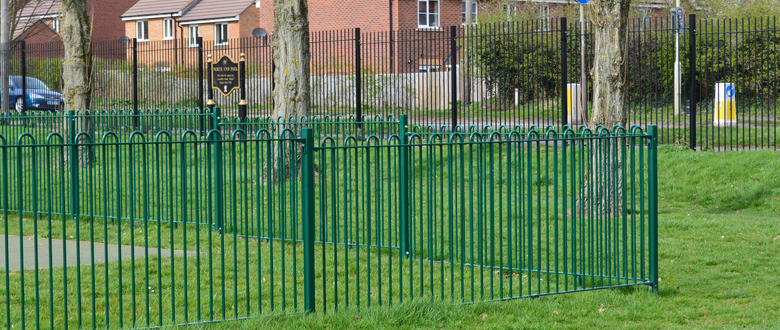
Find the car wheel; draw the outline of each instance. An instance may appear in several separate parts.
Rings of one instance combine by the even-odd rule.
[[[22,98],[20,97],[18,97],[15,102],[15,110],[18,112],[22,112],[25,110],[24,107],[24,103]]]

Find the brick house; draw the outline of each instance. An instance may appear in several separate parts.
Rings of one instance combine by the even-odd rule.
[[[55,41],[60,41],[59,31],[62,18],[61,2],[57,0],[31,0],[17,13],[18,21],[14,34],[14,40],[24,40],[28,43],[39,43]],[[87,0],[92,22],[93,41],[99,41],[116,40],[126,32],[119,16],[139,0]]]
[[[170,0],[161,5],[159,0],[139,0],[137,4],[131,8],[122,15],[126,35],[131,38],[136,38],[138,42],[176,40],[181,39],[186,40],[186,46],[197,46],[197,37],[202,37],[205,45],[208,41],[216,46],[229,46],[231,39],[252,37],[251,31],[258,26],[259,14],[256,0]]]
[[[197,38],[202,37],[204,49],[215,49],[230,50],[234,60],[238,60],[240,51],[237,46],[239,39],[252,37],[252,30],[258,26],[259,10],[257,0],[171,0],[163,2],[156,0],[139,0],[135,5],[122,14],[126,36],[137,39],[139,54],[139,62],[149,65],[157,61],[187,65],[196,63]]]

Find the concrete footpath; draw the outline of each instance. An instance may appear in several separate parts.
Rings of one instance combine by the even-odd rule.
[[[35,269],[35,246],[38,245],[38,269],[46,269],[50,267],[50,258],[52,267],[62,267],[66,261],[68,266],[73,266],[77,264],[77,248],[80,249],[80,266],[91,265],[92,258],[90,242],[79,242],[70,240],[52,239],[51,244],[52,256],[49,255],[49,240],[45,238],[24,237],[8,235],[8,270],[15,271],[22,269]],[[119,245],[108,244],[108,255],[106,256],[106,244],[94,242],[94,259],[96,264],[120,259]],[[131,251],[134,250],[136,259],[145,257],[146,248],[121,245],[121,260],[131,260]],[[0,270],[5,270],[6,266],[5,235],[0,234]],[[173,251],[166,249],[148,248],[148,257],[159,256],[164,258],[171,257]],[[173,254],[178,257],[184,256],[184,251],[174,249]],[[195,256],[195,252],[189,251],[186,256]],[[22,248],[24,252],[24,260],[20,259]]]

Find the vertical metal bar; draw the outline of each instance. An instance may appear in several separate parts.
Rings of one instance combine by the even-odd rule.
[[[198,47],[198,86],[199,114],[204,114],[204,108],[203,75],[203,67],[204,65],[203,60],[203,56],[202,37],[197,37]],[[199,118],[201,130],[201,135],[205,135],[205,118],[201,115]]]
[[[689,142],[689,146],[692,150],[696,150],[696,116],[698,112],[696,110],[697,106],[696,91],[697,86],[696,81],[696,15],[692,14],[689,17],[689,28],[690,32],[689,35],[690,39],[689,54],[689,67],[690,71],[689,76],[690,94],[690,98],[689,135],[690,133]]]
[[[73,220],[78,219],[79,212],[78,205],[79,196],[78,183],[78,151],[75,139],[76,135],[75,110],[69,110],[68,115],[69,146],[69,162],[71,181],[70,201],[71,207],[71,215]]]
[[[214,143],[214,160],[215,166],[214,181],[215,185],[214,189],[215,199],[215,214],[216,230],[224,234],[223,229],[223,189],[222,150],[222,139],[221,135],[211,135],[211,142]],[[219,122],[221,109],[218,107],[213,108],[213,115],[212,119],[214,124],[211,130],[216,130]],[[218,129],[217,132],[213,132],[212,134],[218,134]]]
[[[139,124],[139,120],[138,113],[139,109],[138,102],[138,61],[137,54],[138,56],[137,45],[137,38],[133,38],[133,115],[133,127],[138,130]]]
[[[27,78],[26,65],[26,44],[25,40],[20,40],[21,56],[21,71],[22,79],[21,84],[23,97],[22,98],[22,111],[25,111],[27,108],[27,86],[26,82]]]
[[[565,16],[560,19],[560,36],[561,40],[560,44],[561,50],[561,74],[560,78],[561,82],[561,86],[559,102],[561,105],[561,122],[562,126],[566,126],[568,123],[568,104],[567,100],[568,66],[567,59],[568,55],[567,32],[567,20]]]
[[[240,98],[238,110],[239,115],[239,119],[241,123],[245,122],[247,114],[246,89],[246,66],[245,55],[241,52],[239,64],[240,84]],[[241,129],[245,129],[244,125],[241,125]]]
[[[648,186],[649,210],[649,274],[653,292],[658,293],[659,280],[658,273],[658,200],[657,177],[657,128],[654,124],[648,127],[648,132],[650,135],[650,140],[648,146],[648,178],[649,182]]]
[[[399,181],[400,190],[399,195],[401,238],[401,252],[404,257],[410,257],[410,237],[409,232],[410,228],[409,219],[409,210],[408,206],[409,198],[409,189],[408,184],[409,180],[408,163],[408,150],[409,152],[407,131],[408,127],[408,118],[406,114],[400,116],[400,161],[400,170]]]
[[[356,117],[359,128],[362,120],[362,76],[361,43],[361,32],[360,28],[355,28],[354,32],[355,36],[355,45],[354,43],[355,51],[355,73],[356,77],[355,82],[356,86],[355,87]]]
[[[313,132],[312,128],[304,128],[302,132],[302,136],[304,140],[302,155],[302,171],[303,221],[304,255],[304,281],[305,311],[310,312],[315,312],[315,286],[314,259],[315,223],[314,174],[314,145]]]
[[[457,67],[457,26],[450,26],[450,64],[451,76],[450,80],[451,84],[451,100],[452,122],[451,131],[454,132],[457,125],[458,100]],[[468,7],[466,11],[470,10]]]

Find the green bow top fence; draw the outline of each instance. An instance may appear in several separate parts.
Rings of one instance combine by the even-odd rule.
[[[425,128],[408,126],[406,116],[382,118],[303,118],[283,120],[221,118],[216,108],[213,113],[181,112],[31,114],[4,117],[0,132],[0,205],[3,218],[0,251],[0,307],[5,313],[0,322],[5,328],[140,328],[246,318],[261,314],[340,310],[348,306],[394,305],[414,298],[445,299],[467,303],[626,286],[647,286],[657,291],[657,129],[568,128]]]

